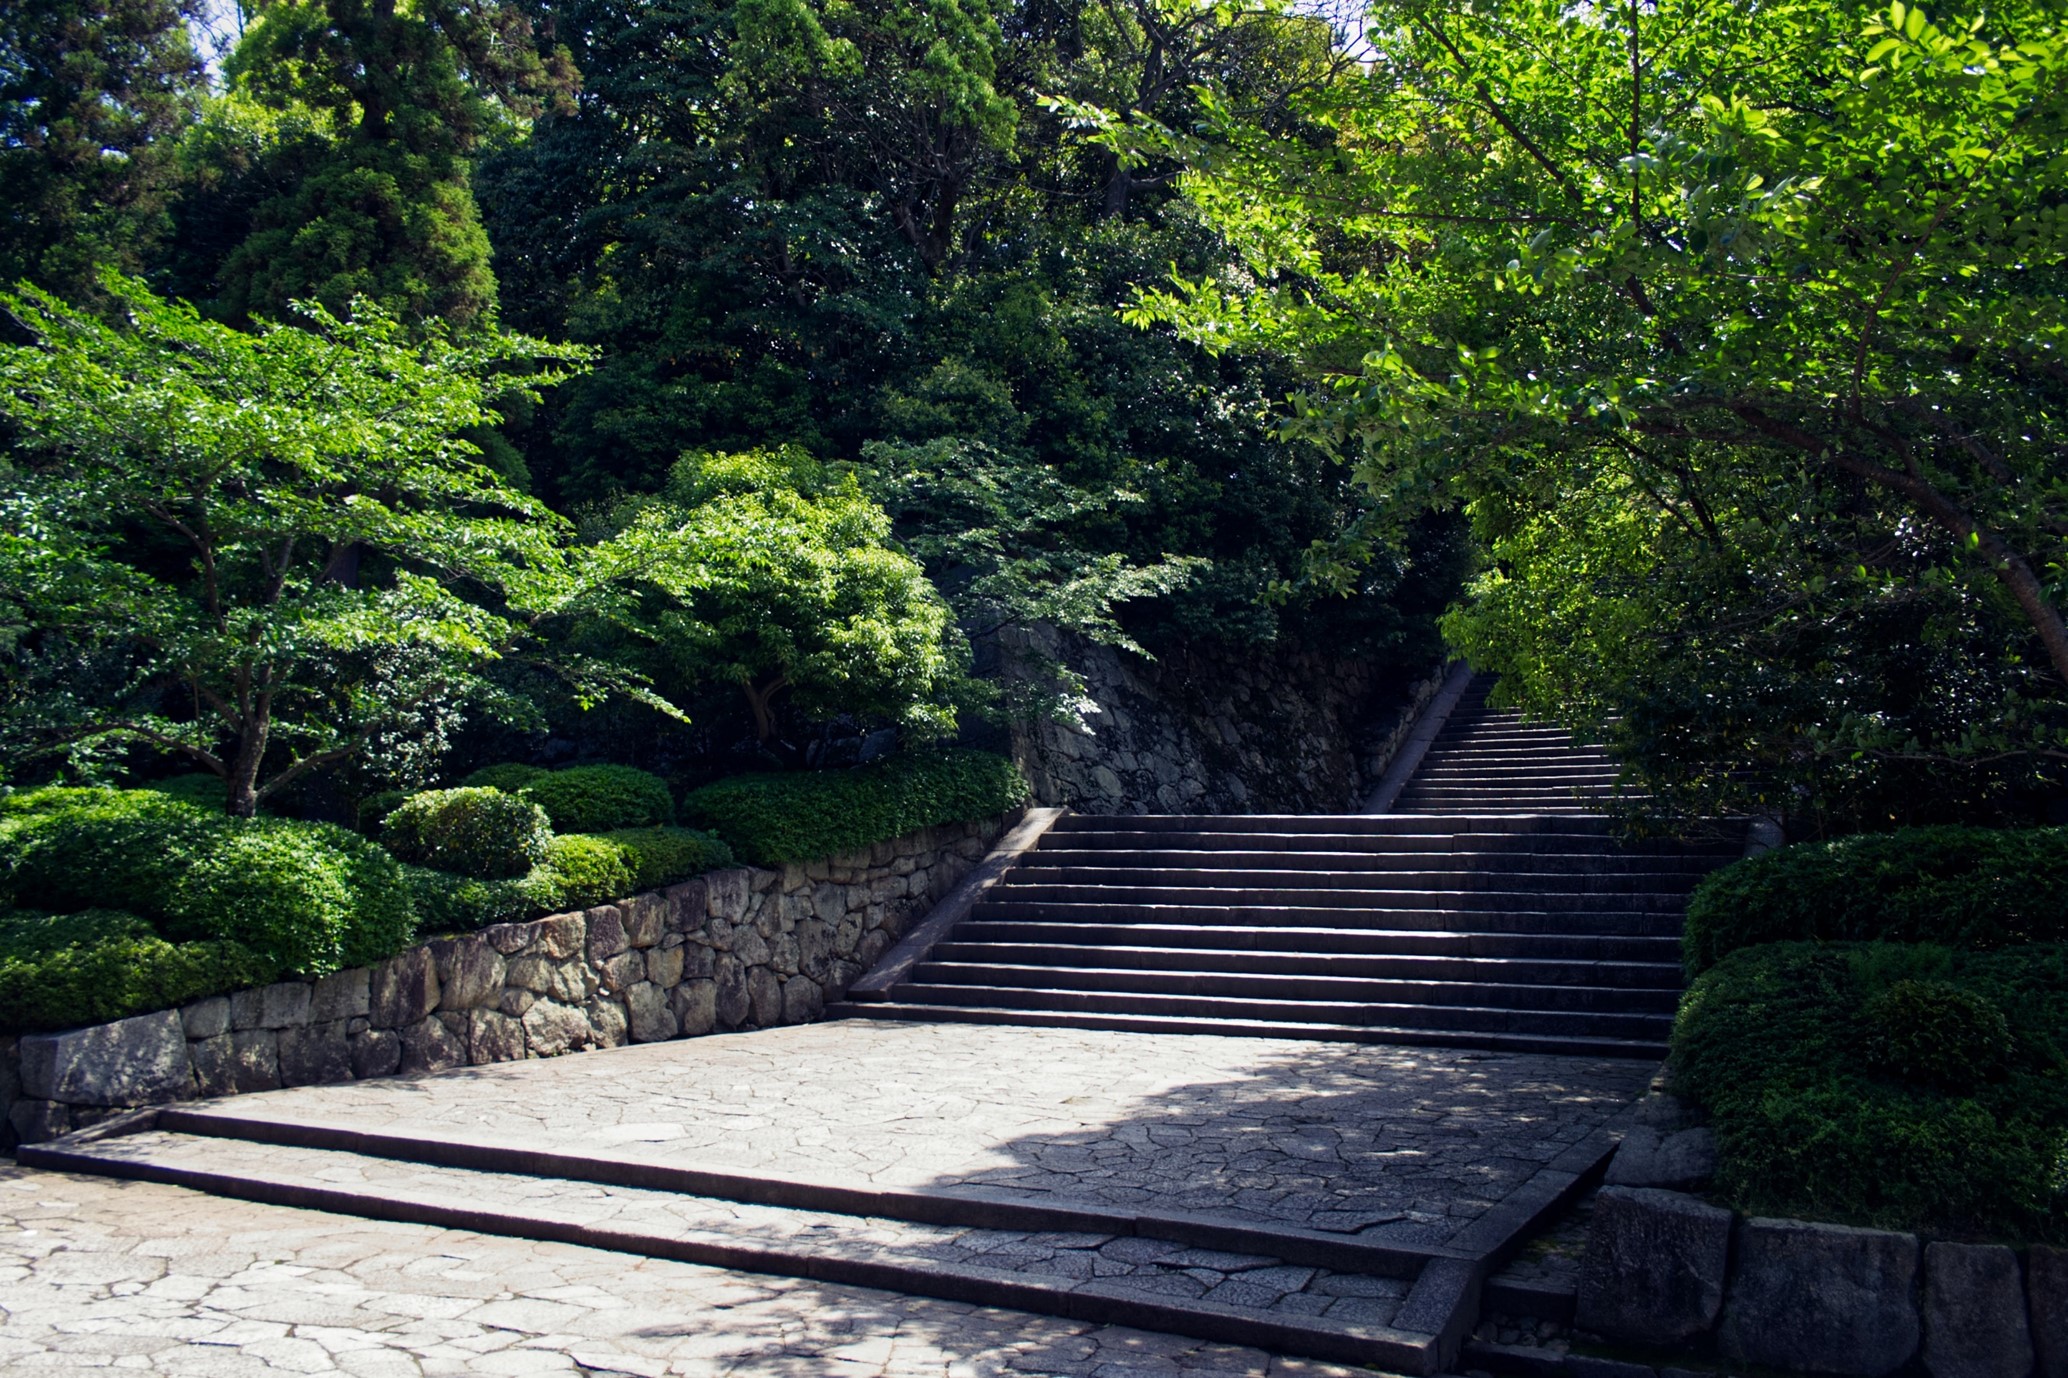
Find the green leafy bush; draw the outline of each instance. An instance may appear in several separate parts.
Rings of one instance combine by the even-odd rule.
[[[525,880],[483,880],[421,867],[402,868],[422,935],[430,935],[471,931],[494,924],[521,921],[546,913],[528,892]]]
[[[221,778],[210,774],[189,773],[172,777],[142,786],[142,788],[212,812],[224,812],[227,806],[227,786]]]
[[[992,753],[966,749],[945,749],[904,754],[855,769],[738,776],[694,791],[683,801],[684,820],[716,830],[746,862],[762,865],[807,861],[859,850],[927,826],[989,818],[1027,801],[1029,786],[1013,762]]]
[[[673,823],[673,801],[667,786],[659,777],[634,768],[614,765],[575,766],[541,775],[520,787],[521,796],[541,806],[550,817],[553,830],[564,833],[592,833]]]
[[[415,793],[389,813],[382,827],[382,842],[399,860],[481,879],[519,878],[544,861],[553,829],[544,810],[534,803],[490,786]]]
[[[584,908],[622,898],[635,892],[633,869],[626,851],[602,836],[574,834],[554,837],[546,860],[520,883],[524,893],[541,911],[549,913]]]
[[[234,942],[170,943],[139,916],[103,908],[58,915],[21,911],[0,912],[0,1033],[34,1032],[111,1021],[274,980],[280,968]]]
[[[1736,949],[1777,941],[1889,939],[1985,949],[2023,942],[2068,940],[2068,828],[2013,831],[1948,826],[1859,835],[1828,843],[1791,845],[1724,867],[1704,879],[1689,901],[1684,951],[1690,974],[1699,974]]]
[[[494,788],[509,793],[517,793],[525,786],[549,774],[545,768],[521,763],[508,762],[490,765],[472,772],[461,781],[461,786],[469,788]]]
[[[168,933],[184,938],[238,941],[288,970],[312,976],[378,960],[406,945],[413,935],[415,918],[400,866],[384,849],[334,825],[278,823],[255,819],[221,835],[185,869],[161,904]]]
[[[685,828],[656,827],[618,830],[600,835],[621,849],[631,867],[634,891],[649,890],[733,864],[732,850],[716,835]]]
[[[1673,1039],[1674,1088],[1708,1110],[1720,1141],[1718,1191],[1739,1210],[1956,1235],[2068,1242],[2068,944],[2038,944],[1972,953],[1927,943],[1775,943],[1733,952],[1697,981],[1684,999]]]
[[[367,797],[358,804],[355,813],[358,828],[362,833],[372,835],[378,833],[389,815],[411,796],[408,791],[400,790],[384,790]]]
[[[238,825],[233,820],[155,792],[90,789],[50,789],[13,797],[0,838],[0,873],[15,904],[38,910],[63,911],[102,907],[146,914],[161,913],[165,898],[181,875]]]

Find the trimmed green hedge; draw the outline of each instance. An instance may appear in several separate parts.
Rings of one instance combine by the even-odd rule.
[[[635,891],[650,890],[733,864],[733,854],[724,841],[714,835],[685,828],[655,827],[614,831],[600,835],[623,850],[633,874]]]
[[[1854,836],[1829,843],[1790,845],[1718,870],[1697,886],[1688,908],[1683,952],[1690,974],[1700,974],[1737,949],[1779,941],[1888,939],[1986,950],[2034,941],[2068,941],[2068,828],[2013,831],[1947,826]]]
[[[551,773],[545,768],[527,764],[510,762],[491,765],[474,771],[461,781],[461,786],[469,788],[494,788],[510,793],[517,793],[526,785]]]
[[[903,754],[854,769],[738,776],[693,791],[682,803],[684,821],[716,830],[741,859],[760,866],[809,861],[865,848],[928,826],[990,818],[1026,802],[1030,788],[1015,764],[1002,756],[969,749],[947,749]]]
[[[544,808],[556,833],[591,833],[669,824],[674,821],[673,801],[667,785],[655,775],[632,767],[612,765],[575,766],[539,775],[520,786],[517,793]]]
[[[118,911],[97,909],[59,915],[19,911],[0,912],[0,1033],[29,1033],[116,1020],[275,980],[281,970],[249,949],[232,942],[170,943],[142,918]]]
[[[1674,1088],[1707,1110],[1720,1140],[1719,1193],[1741,1211],[2003,1240],[2068,1243],[2068,944],[2040,944],[1969,953],[1930,943],[1774,943],[1733,952],[1697,981],[1684,998],[1673,1041]]]
[[[401,861],[483,879],[519,878],[544,861],[553,835],[547,813],[536,804],[491,786],[421,792],[405,799],[388,813],[382,824],[381,842]]]

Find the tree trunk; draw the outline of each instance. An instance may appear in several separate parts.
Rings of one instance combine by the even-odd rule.
[[[260,709],[247,724],[228,763],[226,778],[227,810],[231,816],[248,818],[255,816],[257,808],[257,780],[268,744],[270,729],[270,718],[268,710]]]
[[[758,742],[765,746],[775,738],[776,730],[773,702],[774,696],[789,684],[787,677],[779,677],[764,686],[757,686],[751,683],[742,684],[742,689],[754,717]]]

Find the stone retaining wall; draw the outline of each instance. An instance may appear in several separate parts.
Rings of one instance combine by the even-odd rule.
[[[48,1139],[137,1107],[187,1099],[488,1063],[812,1020],[985,855],[1018,812],[998,819],[926,829],[859,853],[777,869],[735,868],[612,904],[424,943],[379,964],[197,1001],[182,1008],[61,1033],[0,1039],[0,1147]]]

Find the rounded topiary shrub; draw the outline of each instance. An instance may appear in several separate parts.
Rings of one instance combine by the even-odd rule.
[[[401,861],[482,879],[522,877],[545,859],[552,830],[546,811],[525,799],[488,786],[423,792],[409,797],[387,815],[381,833],[383,844]]]
[[[517,793],[525,786],[551,773],[544,768],[528,764],[505,762],[484,767],[469,774],[461,782],[462,787],[499,789],[509,793]]]
[[[280,969],[239,944],[219,941],[171,943],[140,916],[111,910],[91,909],[56,915],[19,911],[0,912],[0,1033],[25,1033],[112,1021],[275,980]]]
[[[151,791],[54,788],[11,795],[0,828],[0,889],[22,908],[56,911],[101,907],[145,913],[156,912],[179,877],[220,838],[236,831],[237,821]]]
[[[556,831],[564,833],[595,833],[670,824],[674,816],[672,797],[664,781],[648,772],[616,764],[572,767],[548,773],[522,786],[521,795],[544,808]]]
[[[586,835],[554,836],[545,862],[521,882],[526,895],[545,912],[560,912],[603,904],[632,894],[636,888],[633,867],[624,849],[603,837]]]
[[[239,943],[289,971],[314,976],[383,958],[407,944],[414,931],[414,914],[401,868],[387,852],[344,829],[328,825],[277,823],[256,819],[223,834],[179,876],[162,902],[170,935],[185,939],[216,939]]]
[[[2003,1014],[1985,997],[1939,980],[1899,980],[1869,999],[1864,1007],[1867,1055],[1877,1067],[1903,1081],[1952,1093],[1969,1092],[2001,1068],[2013,1047],[2012,1032]]]
[[[601,835],[624,851],[633,871],[634,890],[653,889],[733,864],[733,855],[726,843],[711,833],[684,828],[656,827],[614,831]]]

